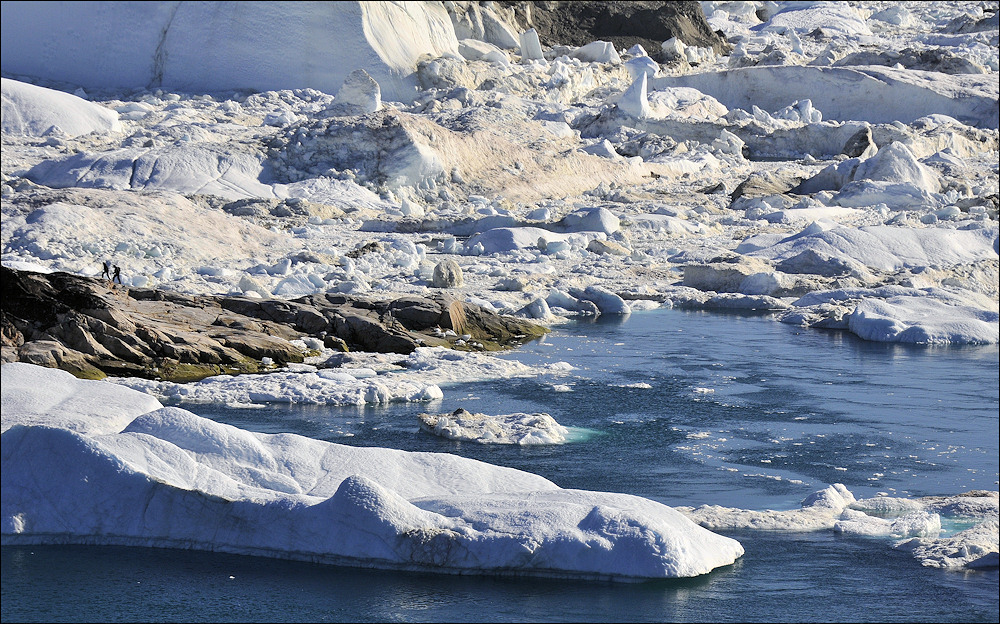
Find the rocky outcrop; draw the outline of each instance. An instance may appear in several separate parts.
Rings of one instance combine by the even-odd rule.
[[[582,46],[598,40],[610,42],[618,49],[626,49],[639,43],[652,55],[659,54],[663,42],[675,37],[689,46],[712,48],[719,54],[727,54],[732,46],[708,24],[699,2],[693,1],[640,1],[632,2],[583,0],[579,1],[505,1],[493,3],[507,12],[519,31],[534,27],[542,44],[549,46],[559,45]]]
[[[0,312],[3,362],[22,361],[66,370],[80,377],[131,376],[187,381],[218,374],[261,372],[271,367],[304,360],[305,351],[292,340],[314,337],[329,348],[406,354],[421,346],[447,346],[463,349],[497,350],[514,347],[542,335],[547,329],[522,319],[500,315],[473,304],[458,301],[440,293],[431,298],[409,296],[386,302],[338,294],[316,294],[292,300],[264,299],[236,296],[192,296],[174,292],[116,286],[102,280],[63,273],[41,274],[2,267],[2,294]]]

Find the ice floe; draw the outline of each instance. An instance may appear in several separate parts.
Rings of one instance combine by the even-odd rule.
[[[449,414],[419,414],[418,419],[421,429],[442,437],[459,441],[470,441],[485,444],[515,444],[519,445],[560,444],[566,441],[569,430],[556,422],[549,414],[541,413],[528,414],[524,413],[507,414],[494,416],[480,413],[472,413],[460,408]]]
[[[924,566],[944,568],[988,568],[997,566],[998,541],[997,524],[998,512],[996,492],[971,492],[955,496],[907,499],[887,497],[857,500],[843,484],[834,484],[805,498],[797,510],[750,510],[709,505],[677,508],[701,525],[714,530],[814,531],[829,530],[839,534],[888,540],[891,547],[911,552]],[[951,532],[943,529],[942,516],[953,522],[965,524],[968,528]]]

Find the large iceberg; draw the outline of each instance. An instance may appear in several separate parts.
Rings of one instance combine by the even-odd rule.
[[[2,366],[2,492],[0,514],[3,544],[76,543],[182,548],[275,557],[355,566],[465,574],[478,573],[628,580],[697,576],[733,562],[745,552],[738,541],[709,532],[661,503],[631,495],[564,489],[537,475],[446,454],[344,446],[290,434],[258,434],[209,420],[176,407],[158,407],[147,395],[105,382],[78,380],[61,371],[14,363]],[[93,408],[106,401],[114,419]],[[134,419],[119,431],[117,425],[134,414]],[[134,399],[131,410],[122,397]]]
[[[449,14],[440,3],[406,2],[269,3],[265,2],[154,3],[140,2],[108,3],[15,3],[4,4],[2,57],[4,71],[24,75],[43,75],[92,89],[153,86],[189,90],[250,89],[260,90],[311,87],[335,94],[352,70],[367,69],[390,99],[410,102],[416,95],[415,61],[423,55],[458,55],[458,44]]]

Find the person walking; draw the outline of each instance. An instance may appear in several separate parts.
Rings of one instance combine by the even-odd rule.
[[[112,280],[111,271],[111,265],[110,261],[105,260],[103,263],[102,277],[106,278],[110,281]]]
[[[113,277],[112,282],[116,281],[120,284],[123,284],[121,277],[121,270],[118,265],[114,265],[113,270]]]

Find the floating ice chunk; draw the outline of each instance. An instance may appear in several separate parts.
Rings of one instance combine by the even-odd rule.
[[[37,183],[56,188],[76,187],[144,190],[165,190],[185,194],[201,193],[218,195],[230,199],[241,199],[249,197],[274,197],[273,189],[260,181],[263,168],[259,157],[215,145],[190,145],[182,144],[150,148],[127,148],[98,153],[80,153],[39,163],[26,173],[25,177]]]
[[[898,542],[894,547],[899,550],[910,551],[924,566],[940,568],[963,568],[982,569],[997,568],[1000,563],[1000,548],[998,548],[998,538],[1000,523],[994,518],[977,524],[952,536],[943,538],[925,537],[916,537]]]
[[[885,271],[896,271],[905,267],[961,264],[997,258],[994,243],[997,239],[996,230],[960,230],[944,228],[930,228],[916,229],[887,226],[870,226],[855,228],[841,225],[816,231],[816,226],[811,226],[799,233],[757,250],[744,252],[750,256],[769,259],[777,263],[794,258],[809,248],[823,258],[837,258]]]
[[[811,100],[806,99],[796,101],[792,104],[772,114],[773,119],[782,119],[806,123],[818,123],[822,121],[822,113],[813,107]]]
[[[661,44],[661,49],[668,59],[677,59],[684,58],[684,51],[687,46],[676,37],[670,39],[665,41]]]
[[[614,315],[626,315],[631,314],[631,309],[627,303],[618,295],[600,286],[589,286],[584,289],[570,289],[570,295],[580,300],[593,302],[597,307],[601,314]]]
[[[894,5],[873,14],[870,19],[876,20],[897,26],[908,27],[916,25],[916,21],[912,14],[905,6],[899,5]]]
[[[744,141],[734,134],[726,130],[722,130],[719,137],[712,142],[712,147],[722,153],[736,156],[743,160],[743,150],[745,146]]]
[[[560,138],[567,138],[576,136],[577,132],[565,122],[543,120],[539,122],[544,129],[553,135]],[[529,215],[529,219],[534,218]],[[539,209],[543,211],[547,209]]]
[[[627,54],[631,55],[635,57],[644,56],[648,56],[648,55],[644,47],[640,44],[636,44],[627,50]]]
[[[551,319],[553,315],[545,299],[537,298],[516,312],[515,315],[542,320]]]
[[[855,208],[876,206],[880,204],[895,210],[915,209],[928,206],[932,206],[938,202],[930,193],[909,182],[900,183],[864,180],[858,180],[845,185],[839,192],[834,195],[831,201],[840,206],[847,208]]]
[[[780,3],[779,10],[768,22],[761,27],[761,32],[782,32],[790,30],[805,34],[820,30],[828,36],[836,35],[847,36],[872,36],[872,32],[865,22],[865,18],[859,10],[845,2],[807,2],[805,3]]]
[[[940,189],[940,181],[937,174],[933,170],[919,162],[913,153],[905,144],[898,142],[893,142],[888,145],[880,148],[877,154],[860,162],[853,176],[853,180],[863,180],[880,181],[894,183],[909,183],[929,193],[937,193]]]
[[[515,444],[520,445],[561,444],[565,442],[568,434],[568,429],[558,424],[549,414],[541,413],[529,414],[521,413],[493,416],[480,413],[472,413],[460,408],[449,414],[434,415],[425,413],[417,416],[422,430],[453,440],[470,441],[485,444]]]
[[[614,148],[612,144],[606,139],[602,139],[601,141],[582,148],[581,151],[598,156],[615,160],[622,160],[623,158]]]
[[[567,232],[599,232],[609,236],[619,230],[621,222],[619,218],[609,210],[603,207],[584,209],[566,215],[560,222],[562,229]]]
[[[600,235],[600,232],[560,233],[534,227],[521,227],[517,228],[494,228],[471,237],[466,243],[466,248],[474,255],[501,253],[532,249],[548,251],[551,244],[551,251],[574,249],[584,249],[593,237]]]
[[[868,515],[862,511],[851,509],[845,509],[833,527],[834,532],[852,535],[877,536],[885,536],[894,538],[921,537],[937,537],[941,530],[941,520],[939,515],[922,511],[913,512],[899,517],[887,519]]]
[[[685,60],[689,63],[693,65],[710,62],[716,58],[716,55],[713,49],[705,47],[693,46],[688,46],[684,48],[683,53]]]
[[[295,123],[299,118],[295,113],[289,110],[281,110],[267,113],[262,120],[263,125],[268,126],[278,126],[276,127],[286,126]]]
[[[654,61],[649,57],[645,55],[639,55],[625,62],[625,66],[633,80],[637,80],[641,76],[653,77],[659,72],[660,68],[659,64]]]
[[[805,531],[831,529],[835,524],[846,507],[855,501],[853,494],[842,484],[835,484],[810,495],[803,500],[800,509],[779,511],[769,510],[760,511],[704,505],[697,508],[677,508],[700,525],[712,529],[798,530]]]
[[[969,306],[940,301],[928,297],[896,296],[886,300],[866,299],[858,304],[848,321],[850,331],[867,340],[882,342],[892,342],[926,344],[996,344],[1000,339],[1000,315],[994,310],[985,310]]]
[[[807,66],[758,66],[721,71],[658,77],[650,81],[649,88],[654,91],[667,87],[691,87],[716,98],[730,109],[750,110],[754,105],[770,110],[777,110],[807,95],[814,106],[823,112],[824,119],[842,121],[866,121],[872,123],[908,123],[930,114],[945,114],[980,128],[997,128],[998,116],[995,83],[990,84],[986,76],[936,74],[933,81],[924,80],[921,72],[869,66],[835,68]],[[880,106],[871,106],[872,101],[882,102]]]

